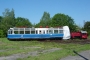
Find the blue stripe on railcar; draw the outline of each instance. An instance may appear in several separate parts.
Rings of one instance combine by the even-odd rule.
[[[61,37],[62,38],[64,34],[50,34],[51,36],[50,35],[51,38],[56,37],[54,38]]]
[[[11,39],[31,39],[38,38],[36,39],[43,38],[50,38],[50,34],[43,34],[45,35],[41,34],[8,34],[8,38]]]
[[[60,38],[58,37],[63,38],[63,34],[8,34],[7,38],[12,39],[35,39],[33,38],[37,39],[41,39],[44,38],[42,39],[47,38]]]

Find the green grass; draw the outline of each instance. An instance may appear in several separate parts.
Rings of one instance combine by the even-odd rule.
[[[50,47],[45,47],[44,44],[41,43],[37,41],[10,41],[5,38],[0,38],[0,56],[5,56],[18,53],[26,53],[32,51],[43,49],[46,49]],[[41,47],[39,48],[33,48],[35,47]]]
[[[90,35],[89,34],[88,39],[90,39]]]
[[[73,50],[75,50],[79,52],[82,51],[86,50],[90,50],[90,46],[89,48],[90,45],[89,44],[83,45],[76,44],[78,45],[72,44],[67,44],[69,45],[64,44],[60,44],[58,48],[62,48],[61,47],[64,49],[56,51],[51,53],[45,54],[40,54],[37,56],[30,56],[26,58],[20,59],[17,60],[60,60],[60,58],[64,58],[66,56],[71,55],[75,55],[73,52]],[[56,47],[57,47],[57,46],[56,45]]]
[[[67,44],[60,43],[50,42],[46,42],[32,41],[10,41],[5,38],[0,38],[0,56],[6,56],[19,53],[25,53],[26,54],[28,52],[39,50],[43,50],[53,48],[61,48],[61,50],[58,50],[50,53],[42,54],[44,53],[39,53],[38,56],[29,56],[26,58],[22,58],[24,59],[19,58],[16,60],[60,60],[60,58],[70,55],[75,55],[73,52],[73,50],[76,50],[78,52],[86,50],[90,50],[90,44],[86,44],[82,45],[78,44],[71,44],[73,43]],[[32,48],[34,47],[41,47],[39,48]]]

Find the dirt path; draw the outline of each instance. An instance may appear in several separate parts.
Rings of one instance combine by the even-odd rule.
[[[70,56],[60,59],[61,60],[86,60],[81,57],[77,55],[78,56]],[[80,52],[79,54],[83,56],[89,60],[90,60],[90,50],[88,50],[86,51]]]
[[[46,50],[42,50],[31,52],[26,53],[28,54],[16,54],[9,56],[4,57],[0,57],[0,60],[16,60],[18,58],[24,58],[30,56],[36,56],[40,54],[41,53],[45,54],[48,53],[53,52],[61,49],[59,48],[54,48]]]

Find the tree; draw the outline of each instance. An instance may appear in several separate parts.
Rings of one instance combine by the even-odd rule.
[[[3,12],[3,16],[5,21],[10,25],[15,26],[15,18],[14,9],[13,9],[10,11],[9,9],[5,9],[5,12]]]
[[[1,22],[3,17],[1,15],[0,18],[0,24]]]
[[[83,30],[85,30],[89,33],[87,34],[90,34],[90,21],[86,21],[88,22],[85,22]]]
[[[54,15],[52,19],[51,26],[54,27],[61,26],[65,26],[65,25],[69,26],[69,27],[71,31],[75,31],[76,27],[76,26],[73,19],[69,16],[64,14],[58,13]]]
[[[42,27],[50,26],[51,25],[51,21],[50,14],[46,12],[44,12],[42,18],[41,18],[39,23],[35,25],[37,26],[35,27],[44,26]]]
[[[21,26],[26,27],[31,27],[32,26],[31,22],[26,18],[18,17],[16,19],[16,25],[14,26],[19,27]]]
[[[7,31],[10,27],[14,27],[15,25],[15,16],[13,8],[11,11],[9,9],[5,9],[5,12],[3,12],[3,18],[1,22],[1,26],[0,26],[4,33],[4,37],[5,35],[6,37]]]
[[[1,28],[1,23],[3,18],[4,17],[0,16],[0,30]]]
[[[0,16],[0,38],[3,37],[4,37],[4,33],[2,29],[1,28],[1,23],[3,18],[4,17]]]

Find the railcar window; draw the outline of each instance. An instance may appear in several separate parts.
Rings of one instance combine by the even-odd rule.
[[[36,34],[38,34],[38,31],[36,29]]]
[[[59,33],[63,33],[63,30],[59,30]]]
[[[30,31],[25,31],[25,34],[30,34]]]
[[[52,34],[53,32],[53,30],[49,30],[49,33]]]
[[[14,34],[18,34],[18,31],[14,31]]]
[[[10,30],[9,29],[8,34],[12,34],[12,30]]]
[[[54,33],[57,34],[58,34],[58,30],[54,30]]]
[[[35,34],[35,31],[31,31],[31,34]]]
[[[10,34],[10,31],[8,31],[8,34]]]
[[[47,29],[46,34],[48,34],[48,30]]]
[[[43,34],[45,34],[45,30],[43,30]]]
[[[86,35],[86,33],[82,33],[82,35]]]
[[[40,29],[39,34],[41,34],[41,30]]]
[[[20,31],[20,34],[24,34],[24,31]]]

